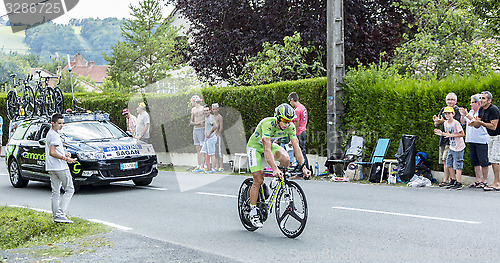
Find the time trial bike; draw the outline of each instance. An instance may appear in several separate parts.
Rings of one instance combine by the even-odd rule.
[[[260,188],[257,204],[257,212],[262,223],[266,221],[270,213],[272,213],[274,208],[278,225],[283,234],[290,238],[298,237],[303,231],[306,225],[308,215],[308,211],[306,197],[304,191],[297,182],[288,180],[292,176],[299,176],[303,175],[302,166],[298,166],[290,170],[282,167],[278,167],[283,171],[283,178],[274,178],[270,184],[271,192],[264,181]],[[238,195],[238,211],[241,223],[249,231],[254,231],[258,228],[253,226],[249,219],[250,207],[250,189],[253,183],[253,178],[248,178],[243,181],[240,187]]]

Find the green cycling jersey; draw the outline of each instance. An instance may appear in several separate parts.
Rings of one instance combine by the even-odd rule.
[[[256,149],[263,148],[262,138],[270,138],[272,143],[279,138],[288,137],[291,139],[296,137],[296,129],[294,124],[292,122],[285,130],[281,130],[278,126],[277,121],[275,117],[268,117],[261,120],[257,126],[255,131],[249,139],[246,147],[258,148]]]

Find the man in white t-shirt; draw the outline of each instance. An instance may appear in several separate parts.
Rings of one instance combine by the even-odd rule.
[[[66,217],[66,211],[70,201],[74,193],[74,189],[72,177],[67,163],[74,163],[76,159],[70,158],[71,154],[65,151],[61,137],[58,132],[63,127],[64,121],[63,115],[59,113],[54,113],[51,118],[51,123],[52,127],[46,135],[45,148],[45,167],[50,175],[52,192],[51,200],[51,204],[53,216],[53,221],[57,223],[74,223]],[[61,185],[64,189],[64,193],[61,197],[60,193]]]
[[[146,106],[144,102],[140,102],[137,108],[138,115],[137,118],[136,131],[135,138],[147,143],[149,142],[150,134],[149,130],[150,126],[150,117],[146,110]]]
[[[478,117],[480,106],[479,102],[480,94],[471,95],[471,109],[469,112],[464,108],[460,108],[461,118],[461,124],[467,124],[466,131],[465,142],[469,144],[470,161],[471,165],[474,169],[476,178],[475,182],[468,187],[471,188],[483,188],[487,185],[488,169],[490,165],[488,157],[488,144],[489,136],[487,130],[484,126],[474,127],[470,124],[474,119]]]

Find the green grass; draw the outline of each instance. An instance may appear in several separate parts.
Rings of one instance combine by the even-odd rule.
[[[22,54],[26,53],[28,49],[28,46],[23,42],[25,37],[25,35],[24,31],[20,31],[16,33],[12,33],[12,30],[10,26],[0,26],[0,50],[4,48],[4,52],[14,51],[19,53]]]
[[[109,228],[100,224],[93,223],[79,218],[70,218],[75,222],[72,224],[57,224],[52,222],[51,214],[38,212],[25,208],[15,208],[4,206],[0,206],[0,249],[7,249],[24,248],[38,246],[44,246],[57,243],[72,242],[97,234],[109,231]],[[54,249],[53,253],[63,253],[58,249]]]

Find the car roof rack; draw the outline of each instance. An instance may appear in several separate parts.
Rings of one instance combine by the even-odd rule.
[[[109,115],[110,114],[103,111],[99,111],[93,112],[87,111],[89,112],[71,112],[64,114],[63,113],[65,123],[75,122],[88,121],[110,121]]]

